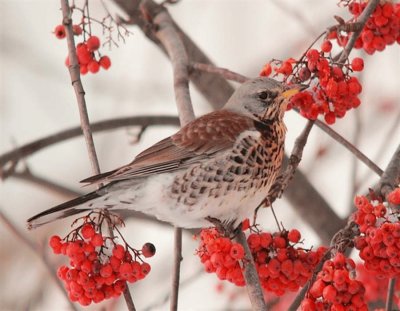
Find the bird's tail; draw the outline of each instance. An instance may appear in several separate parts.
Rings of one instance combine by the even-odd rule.
[[[33,229],[58,219],[60,219],[83,212],[91,209],[91,203],[89,202],[102,196],[99,191],[95,191],[82,196],[71,200],[51,208],[44,211],[28,219],[27,222],[28,229]]]

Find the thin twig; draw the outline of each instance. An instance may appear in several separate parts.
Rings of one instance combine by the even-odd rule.
[[[72,23],[71,12],[68,0],[61,0],[61,5],[63,17],[63,25],[65,26],[68,49],[68,55],[70,63],[69,70],[72,85],[75,92],[77,102],[79,111],[81,127],[84,135],[89,158],[93,173],[95,174],[99,174],[100,170],[93,139],[86,105],[85,94],[80,75],[80,68],[75,48],[74,36],[72,28]]]
[[[44,264],[49,274],[60,290],[65,297],[71,309],[76,311],[78,310],[74,304],[70,300],[61,282],[57,276],[54,268],[51,263],[44,254],[44,250],[40,246],[29,239],[12,223],[4,213],[0,209],[0,219],[9,230],[13,234],[32,250],[35,254],[39,256]]]
[[[63,17],[63,23],[65,27],[68,47],[68,52],[69,60],[71,65],[68,67],[73,88],[75,92],[80,118],[80,122],[84,137],[89,158],[92,168],[93,174],[100,174],[100,168],[96,152],[88,114],[86,105],[85,94],[80,75],[80,70],[77,56],[75,48],[74,36],[72,28],[72,23],[71,12],[68,0],[61,0],[61,5]],[[127,283],[125,281],[124,297],[129,311],[136,311]],[[86,6],[88,15],[89,17],[89,9],[87,1]],[[112,225],[108,222],[109,228]],[[111,228],[111,234],[113,234]]]
[[[167,10],[158,8],[156,11],[152,11],[155,7],[151,1],[143,1],[140,7],[144,17],[148,15],[155,29],[155,36],[161,43],[165,49],[170,59],[173,70],[174,85],[175,99],[178,111],[180,122],[182,127],[192,121],[195,117],[190,97],[189,84],[189,59],[182,41],[177,31],[173,21]],[[174,227],[174,260],[170,309],[174,311],[178,309],[179,284],[180,278],[180,268],[182,260],[182,228]]]
[[[382,137],[389,137],[394,133],[398,132],[398,128],[400,128],[400,109],[399,109],[394,120],[393,120],[391,124],[386,130]],[[373,158],[375,163],[379,163],[382,157],[390,146],[391,146],[387,141],[386,139],[382,139],[379,145],[375,148],[377,151],[376,155]],[[357,184],[355,191],[357,193],[361,185],[361,182],[367,180],[373,172],[369,169],[365,174],[358,179]]]
[[[369,168],[379,176],[381,176],[383,172],[381,168],[380,168],[370,159],[350,142],[338,133],[332,129],[332,128],[321,121],[316,119],[315,123],[318,127],[330,136],[336,141],[338,142],[348,150]]]
[[[244,275],[246,282],[246,289],[252,305],[252,310],[258,311],[262,311],[267,310],[267,306],[265,302],[262,289],[260,285],[258,274],[256,270],[254,260],[247,242],[245,234],[240,230],[235,239],[244,247],[245,253],[245,257],[243,261]]]
[[[387,294],[385,310],[388,311],[392,311],[393,309],[393,301],[395,289],[396,283],[396,278],[390,278],[388,284],[388,290]]]
[[[197,63],[192,63],[190,67],[194,70],[211,73],[220,75],[221,76],[228,80],[234,81],[239,83],[243,83],[250,79],[250,78],[244,76],[238,73],[232,71],[225,68],[217,67],[211,64]]]
[[[1,155],[0,156],[0,178],[5,179],[12,174],[18,161],[54,144],[82,135],[82,130],[80,126],[64,130],[59,132],[39,139],[26,144]],[[163,115],[159,116],[140,116],[119,118],[115,118],[96,122],[91,124],[91,129],[93,133],[115,129],[122,127],[133,126],[139,126],[144,127],[152,125],[162,126],[163,125],[171,125],[178,126],[179,122],[178,118],[174,116],[166,116]]]

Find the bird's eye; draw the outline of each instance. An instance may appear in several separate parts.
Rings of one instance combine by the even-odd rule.
[[[269,93],[265,91],[263,91],[259,93],[258,96],[260,99],[264,100],[268,98],[269,97]]]

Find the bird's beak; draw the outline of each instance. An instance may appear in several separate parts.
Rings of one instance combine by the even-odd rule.
[[[305,89],[309,87],[307,85],[299,84],[295,84],[293,85],[289,85],[287,90],[282,93],[282,95],[283,97],[288,99],[289,98]]]

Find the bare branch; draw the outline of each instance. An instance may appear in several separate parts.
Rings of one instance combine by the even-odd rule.
[[[72,28],[72,23],[71,12],[68,0],[61,0],[61,5],[63,17],[63,25],[65,26],[67,43],[68,45],[68,53],[70,66],[68,67],[72,85],[74,89],[78,106],[81,123],[81,127],[84,135],[90,161],[92,168],[94,174],[100,174],[100,169],[94,145],[86,104],[85,97],[85,93],[80,76],[80,68],[75,48],[74,36]]]
[[[389,311],[393,310],[393,301],[395,290],[396,282],[396,278],[392,278],[390,279],[389,280],[388,291],[386,301],[385,311]]]
[[[213,66],[215,65],[200,63],[192,63],[191,66],[193,70],[196,70],[204,72],[213,73],[221,76],[228,80],[234,81],[239,83],[243,83],[250,79],[251,78],[249,78],[237,73],[224,68]]]
[[[152,1],[144,0],[141,4],[140,8],[144,17],[145,15],[151,23],[155,32],[155,36],[161,43],[165,49],[171,61],[173,71],[175,98],[181,126],[186,125],[195,118],[193,108],[191,102],[189,88],[189,59],[182,41],[176,29],[171,17],[166,9],[157,5]],[[171,297],[170,310],[178,310],[179,283],[180,279],[180,267],[182,259],[182,228],[174,227],[174,260]]]
[[[234,90],[230,84],[225,79],[220,76],[205,72],[189,71],[190,79],[198,90],[199,90],[212,105],[216,109],[221,108],[225,103],[233,92]],[[115,3],[123,9],[130,19],[127,23],[136,24],[150,40],[154,42],[165,54],[167,54],[166,50],[149,26],[139,9],[140,0],[114,0]],[[190,39],[178,25],[174,21],[174,26],[180,37],[186,49],[188,57],[191,62],[205,63],[212,64],[212,62],[204,52],[200,50],[196,44]],[[162,10],[162,7],[153,1],[147,1],[148,5],[152,5],[157,10]]]
[[[245,257],[243,261],[244,275],[246,282],[246,287],[252,306],[252,310],[260,311],[263,310],[268,310],[264,300],[263,291],[260,285],[258,274],[256,270],[254,260],[247,242],[246,237],[243,231],[239,230],[239,232],[236,237],[236,240],[244,247],[245,253]]]
[[[80,70],[75,47],[74,36],[72,26],[71,10],[70,9],[68,0],[61,0],[61,5],[63,17],[63,23],[65,27],[68,49],[69,60],[71,65],[68,67],[71,79],[72,85],[74,89],[78,106],[81,127],[84,135],[89,158],[92,168],[93,174],[100,174],[100,168],[95,148],[86,105],[85,94],[80,77]],[[135,309],[129,289],[125,281],[124,297],[128,308],[128,310],[134,311]],[[113,233],[110,222],[108,222],[110,229],[111,236]],[[87,5],[87,11],[89,10]]]
[[[393,189],[396,186],[400,184],[400,144],[396,150],[391,159],[387,167],[383,173],[381,178],[378,184],[375,188],[376,192],[381,194],[386,197]]]
[[[0,156],[0,176],[3,180],[13,173],[15,166],[20,160],[29,156],[45,148],[57,143],[82,135],[82,131],[80,127],[76,127],[67,129],[32,142],[10,151]],[[99,132],[130,126],[139,126],[144,127],[154,125],[171,125],[178,126],[179,122],[178,118],[174,116],[134,116],[136,117],[118,118],[110,119],[96,122],[91,124],[92,132]]]
[[[330,127],[321,121],[316,119],[315,123],[318,127],[330,136],[336,141],[338,142],[348,150],[369,168],[379,176],[381,176],[383,172],[378,166],[350,142]]]

